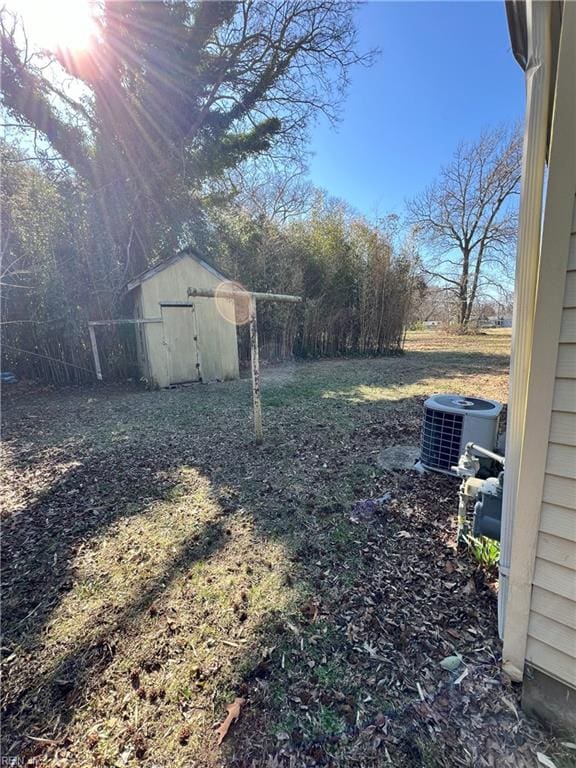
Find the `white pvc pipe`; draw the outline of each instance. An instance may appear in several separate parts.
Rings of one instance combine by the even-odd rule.
[[[502,638],[505,623],[515,506],[519,471],[521,461],[526,411],[527,383],[532,349],[535,303],[539,262],[544,179],[549,111],[551,55],[550,30],[551,3],[546,2],[527,2],[528,56],[526,71],[526,106],[519,225],[516,261],[516,275],[506,439],[506,469],[503,498],[498,608],[499,632]]]

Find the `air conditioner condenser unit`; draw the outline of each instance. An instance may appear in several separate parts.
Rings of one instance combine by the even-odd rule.
[[[437,394],[426,400],[424,404],[424,421],[422,431],[420,461],[425,469],[456,475],[454,469],[467,444],[471,442],[493,450],[497,442],[500,416],[502,409],[502,404],[496,401],[453,394]]]

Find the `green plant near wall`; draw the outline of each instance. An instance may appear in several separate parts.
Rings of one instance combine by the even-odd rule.
[[[494,540],[486,537],[480,537],[466,536],[465,539],[467,545],[474,558],[485,568],[493,568],[497,566],[500,558],[500,543]]]

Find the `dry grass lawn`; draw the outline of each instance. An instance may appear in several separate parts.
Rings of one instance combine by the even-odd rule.
[[[500,675],[494,576],[453,546],[457,483],[449,478],[379,470],[377,459],[381,447],[418,442],[423,398],[438,390],[506,399],[509,335],[503,332],[462,339],[426,332],[410,334],[404,357],[325,361],[270,368],[264,374],[265,446],[252,445],[249,385],[248,380],[158,392],[106,386],[56,392],[15,387],[4,400],[3,569],[3,755],[31,759],[44,766],[171,766],[534,766],[536,751],[544,751],[565,766],[555,743],[518,711],[518,692]],[[349,520],[353,502],[387,493],[392,497],[381,514],[355,524]],[[240,718],[219,747],[214,730],[236,697],[246,699]],[[439,662],[456,653],[463,658],[456,671],[445,670]]]

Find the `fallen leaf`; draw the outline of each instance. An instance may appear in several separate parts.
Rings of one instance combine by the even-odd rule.
[[[541,752],[537,752],[537,758],[539,763],[547,768],[556,768],[555,763],[547,756]]]
[[[220,745],[227,734],[233,722],[235,722],[240,716],[242,706],[247,702],[244,698],[236,698],[233,703],[229,704],[227,708],[228,710],[228,715],[222,723],[217,729],[217,732],[219,736],[218,741],[218,745]]]
[[[454,685],[457,685],[461,683],[464,678],[468,675],[469,671],[467,667],[464,670],[454,682]]]
[[[452,655],[444,658],[440,663],[440,666],[444,669],[448,671],[454,671],[459,668],[462,662],[462,658],[456,655]]]
[[[377,654],[377,649],[373,646],[367,641],[363,644],[363,648],[370,656],[371,657],[375,657]]]
[[[310,599],[302,606],[301,610],[302,614],[311,622],[314,622],[318,614],[318,604],[311,599]]]
[[[561,746],[562,746],[568,749],[575,750],[576,750],[576,743],[570,742],[561,742]]]
[[[509,699],[504,696],[501,696],[501,700],[504,705],[514,713],[517,719],[519,721],[519,717],[518,712],[516,707]]]

